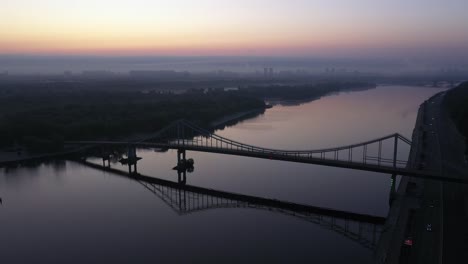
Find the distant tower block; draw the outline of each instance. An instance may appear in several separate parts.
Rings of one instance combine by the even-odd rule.
[[[267,77],[268,75],[268,68],[264,68],[264,77]]]
[[[273,68],[269,68],[269,76],[272,77],[273,75]]]

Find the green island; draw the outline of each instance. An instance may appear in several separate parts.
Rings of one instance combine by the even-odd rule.
[[[133,86],[119,89],[103,88],[97,90],[94,83],[88,87],[85,82],[74,88],[62,83],[51,85],[28,83],[15,86],[13,82],[0,87],[0,147],[5,148],[20,146],[32,152],[57,151],[61,149],[65,140],[84,140],[125,138],[138,133],[148,133],[157,131],[177,119],[186,119],[197,123],[203,127],[209,127],[212,122],[237,113],[256,110],[260,113],[266,109],[265,99],[271,97],[286,99],[303,99],[312,100],[331,93],[362,88],[372,88],[376,85],[366,83],[338,82],[319,83],[307,85],[283,85],[245,86],[233,91],[220,88],[189,88],[182,92],[167,90],[149,90],[144,87]]]

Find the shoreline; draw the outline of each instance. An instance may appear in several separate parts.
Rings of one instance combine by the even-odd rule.
[[[423,263],[441,263],[445,260],[463,259],[464,250],[456,249],[457,245],[461,245],[464,239],[460,231],[464,229],[464,219],[460,216],[464,210],[464,200],[467,196],[465,186],[448,182],[403,177],[388,215],[388,219],[385,226],[387,231],[382,235],[376,255],[376,263],[398,263],[402,261],[413,261],[424,259]],[[445,92],[440,92],[425,101],[420,107],[412,138],[413,144],[410,154],[409,165],[414,168],[426,170],[439,170],[443,177],[461,179],[467,175],[462,171],[466,166],[463,161],[464,139],[456,128],[446,111],[443,104]],[[410,246],[402,243],[408,238],[415,244]],[[431,224],[431,231],[426,231],[426,224]],[[446,254],[448,250],[452,254]]]
[[[20,156],[17,153],[16,155],[10,152],[7,153],[11,153],[10,157],[6,158],[2,157],[3,158],[0,158],[0,168],[3,167],[7,166],[16,165],[23,163],[46,160],[54,158],[60,158],[68,155],[77,153],[78,152],[88,148],[89,147],[79,147],[81,148],[74,149],[70,149],[58,152],[49,153],[33,154],[25,153]],[[2,152],[3,156],[7,152]]]
[[[417,206],[417,202],[413,196],[407,194],[408,189],[410,182],[413,184],[417,181],[420,185],[422,180],[409,177],[402,177],[396,191],[395,196],[390,207],[384,229],[386,231],[381,235],[375,255],[375,259],[376,263],[399,263],[402,244],[406,230],[407,223],[411,213]],[[421,127],[424,119],[423,115],[425,105],[425,101],[419,108],[417,117],[412,135],[412,145],[408,159],[408,167],[413,168],[417,167],[420,144],[419,139],[420,135],[419,127]]]
[[[20,156],[17,152],[5,151],[0,151],[0,167],[2,167],[29,162],[39,161],[44,160],[63,157],[67,155],[76,153],[84,149],[81,147],[77,149],[68,149],[63,151],[48,153],[36,153],[38,154],[23,152]],[[238,122],[249,119],[249,116],[263,113],[267,109],[272,107],[266,107],[264,108],[259,108],[251,110],[239,112],[235,113],[213,121],[209,124],[209,128],[214,129],[227,126],[233,122]],[[131,141],[135,139],[135,135],[137,135],[136,139],[142,135],[137,133],[124,139],[124,140]]]
[[[259,114],[272,107],[267,107],[263,108],[259,108],[247,111],[240,112],[232,114],[216,120],[210,123],[209,127],[214,129],[225,126],[228,126],[229,123],[234,122],[241,121],[249,119],[248,115],[249,116],[255,114]]]

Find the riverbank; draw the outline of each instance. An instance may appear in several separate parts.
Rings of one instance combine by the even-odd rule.
[[[63,157],[80,151],[84,148],[80,147],[79,149],[69,149],[62,151],[53,152],[45,153],[32,153],[26,152],[22,149],[18,149],[17,151],[0,151],[0,166],[10,166],[23,163],[40,161],[50,159]],[[272,107],[267,107],[265,108],[257,108],[252,110],[239,112],[229,115],[225,116],[214,121],[210,123],[209,128],[213,129],[217,129],[222,128],[231,124],[235,124],[243,120],[254,117],[260,114],[264,113],[265,109]],[[119,140],[123,140],[132,141],[141,138],[147,137],[150,134],[142,133],[138,133],[127,137],[121,138]]]
[[[39,154],[18,152],[0,152],[0,167],[14,166],[19,164],[35,162],[40,162],[46,160],[62,158],[67,156],[73,154],[77,153],[88,148],[89,147],[81,147],[77,148],[69,149],[62,151],[47,153],[43,153]]]
[[[209,127],[215,129],[224,127],[232,123],[234,124],[238,122],[258,115],[264,113],[265,109],[272,108],[270,107],[265,107],[267,108],[259,109],[252,109],[254,110],[240,112],[230,115],[224,117],[216,120],[210,123]]]
[[[414,212],[418,207],[417,194],[421,191],[416,187],[421,185],[422,180],[412,177],[402,177],[396,192],[394,195],[384,228],[375,255],[376,263],[395,264],[400,263],[400,257],[404,241],[408,239],[407,244],[413,244],[412,236],[408,236],[408,221],[413,217]],[[418,167],[421,147],[421,132],[420,128],[423,126],[424,118],[424,112],[425,102],[419,108],[414,130],[412,136],[412,145],[408,161],[408,168],[415,169]]]
[[[408,178],[403,178],[399,188],[397,197],[390,211],[386,226],[388,231],[383,235],[376,256],[378,263],[464,263],[468,258],[467,252],[468,248],[465,238],[468,234],[466,224],[468,212],[466,201],[468,201],[468,186],[449,182]],[[445,91],[431,98],[421,105],[413,136],[413,144],[410,156],[410,163],[413,168],[437,171],[445,178],[466,180],[468,172],[464,157],[464,143],[465,139],[456,128],[444,106]]]

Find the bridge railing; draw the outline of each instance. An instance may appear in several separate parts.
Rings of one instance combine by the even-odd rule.
[[[227,144],[231,144],[234,146],[241,147],[247,149],[251,149],[259,151],[265,151],[286,153],[297,154],[304,154],[315,153],[330,152],[350,149],[363,146],[368,145],[396,137],[411,146],[411,141],[403,136],[397,133],[391,134],[386,136],[371,140],[355,144],[337,147],[331,148],[320,149],[312,150],[286,150],[265,148],[242,143],[237,141],[225,138],[217,135],[205,129],[199,127],[189,122],[184,120],[180,120],[178,124],[184,126],[188,127],[196,131],[201,135],[207,137],[212,137],[223,142]]]
[[[398,134],[394,134],[364,142],[340,147],[311,150],[284,150],[267,148],[246,144],[217,135],[184,120],[180,120],[173,123],[169,126],[145,138],[135,141],[124,142],[102,141],[94,141],[72,142],[70,144],[117,145],[125,144],[137,146],[148,146],[148,144],[159,147],[179,148],[181,149],[190,147],[195,148],[201,151],[214,151],[225,152],[238,155],[252,155],[264,158],[296,160],[300,162],[329,161],[336,161],[335,165],[348,164],[354,164],[365,165],[369,168],[373,167],[398,168],[406,167],[407,159],[399,159],[399,143],[402,142],[407,146],[411,146],[411,141],[404,137]],[[387,155],[390,151],[392,156]]]
[[[399,141],[411,146],[411,141],[404,137],[396,133],[379,138],[355,144],[340,147],[311,150],[284,150],[267,148],[246,144],[217,135],[209,131],[184,120],[179,120],[163,131],[168,133],[165,136],[167,143],[173,146],[183,147],[214,148],[234,152],[245,152],[274,157],[286,157],[298,159],[330,160],[390,167],[406,167],[407,160],[398,159],[397,146]],[[382,147],[383,143],[393,140],[392,157],[385,157],[382,152]],[[368,150],[373,147],[377,149],[373,152]],[[159,133],[160,136],[164,133]]]

